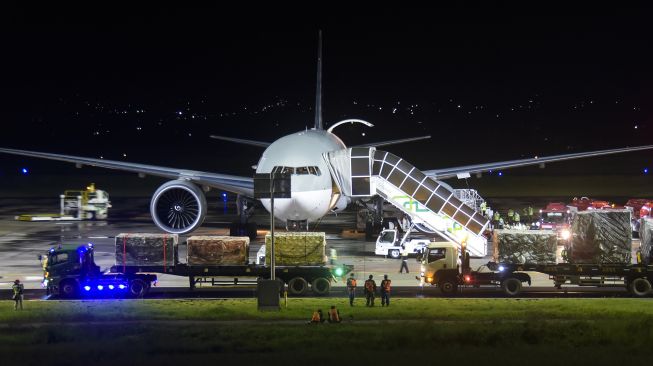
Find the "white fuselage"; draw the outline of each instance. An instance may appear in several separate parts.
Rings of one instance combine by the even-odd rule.
[[[257,166],[256,173],[270,173],[274,167],[286,167],[293,168],[295,172],[291,176],[291,198],[275,199],[274,213],[276,218],[284,221],[293,220],[302,221],[300,220],[316,221],[328,213],[335,204],[334,196],[337,192],[334,187],[330,171],[322,154],[326,152],[345,149],[345,144],[333,133],[323,130],[307,130],[281,137],[266,148]],[[266,209],[270,212],[270,199],[260,199]]]

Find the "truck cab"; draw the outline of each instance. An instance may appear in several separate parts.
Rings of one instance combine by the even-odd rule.
[[[420,269],[421,280],[420,285],[428,284],[435,285],[439,285],[443,292],[447,292],[445,289],[453,291],[457,285],[459,272],[460,271],[459,252],[457,245],[450,243],[437,242],[429,244],[426,248],[422,256],[417,258],[421,262]]]
[[[375,254],[387,256],[397,259],[401,257],[402,244],[405,245],[407,251],[411,254],[421,254],[431,240],[427,238],[414,238],[410,236],[410,232],[408,232],[402,236],[400,232],[396,229],[384,229],[378,236],[375,247]]]
[[[557,232],[558,238],[564,240],[568,240],[571,235],[570,226],[571,216],[570,209],[563,202],[550,202],[545,208],[540,210],[540,218],[537,225],[540,230],[549,230]]]
[[[76,297],[85,293],[92,293],[96,295],[102,293],[120,295],[121,292],[131,296],[141,296],[145,294],[151,285],[156,279],[156,275],[146,274],[139,274],[128,276],[118,273],[102,273],[94,261],[94,249],[92,243],[85,245],[60,245],[56,248],[51,248],[45,256],[38,255],[44,272],[44,278],[41,285],[46,288],[48,295],[58,295],[65,298]]]

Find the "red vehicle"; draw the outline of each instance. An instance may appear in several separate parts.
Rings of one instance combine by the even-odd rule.
[[[570,212],[568,206],[561,202],[550,202],[545,208],[540,210],[540,219],[536,224],[540,230],[552,230],[558,232],[558,237],[564,240],[569,239],[570,235],[569,224],[570,226]]]
[[[595,209],[623,208],[624,207],[619,207],[614,204],[607,201],[591,199],[587,197],[583,197],[579,198],[575,197],[569,205],[569,206],[574,207],[579,211]]]
[[[638,235],[639,227],[640,223],[640,219],[646,217],[651,217],[651,213],[653,210],[653,200],[649,199],[629,199],[624,206],[632,211],[632,216],[631,225],[633,232],[633,234]]]

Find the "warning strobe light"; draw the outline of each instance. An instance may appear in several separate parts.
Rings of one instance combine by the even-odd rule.
[[[85,291],[90,291],[91,289],[91,287],[87,285],[85,286],[84,287]]]

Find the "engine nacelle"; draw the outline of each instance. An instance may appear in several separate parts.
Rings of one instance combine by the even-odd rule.
[[[167,182],[158,188],[151,199],[150,210],[154,223],[161,229],[169,233],[180,234],[184,234],[192,231],[201,226],[205,217],[207,205],[205,196],[201,188],[191,182],[184,180],[176,180]]]
[[[340,195],[331,209],[331,210],[335,212],[339,212],[344,211],[351,202],[351,198],[346,196]]]

